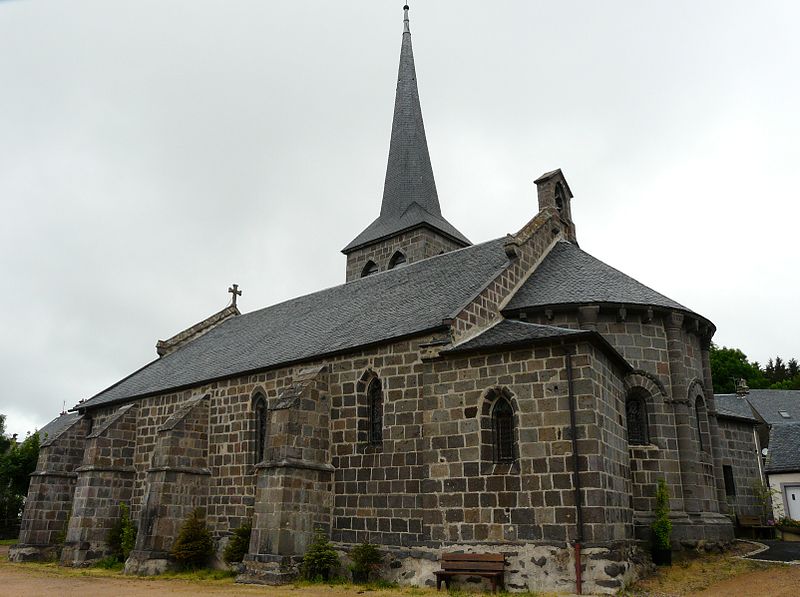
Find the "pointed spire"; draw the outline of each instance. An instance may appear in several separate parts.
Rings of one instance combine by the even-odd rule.
[[[419,97],[408,17],[408,5],[404,9],[404,29],[402,40],[395,104],[381,215],[400,215],[415,202],[426,211],[441,218],[441,213],[425,133]]]
[[[404,23],[389,152],[380,216],[342,251],[346,253],[356,248],[406,229],[425,224],[439,231],[465,247],[470,242],[442,216],[426,139],[418,91],[408,15],[409,7],[404,5]]]

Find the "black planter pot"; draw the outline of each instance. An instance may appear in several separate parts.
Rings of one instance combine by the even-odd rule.
[[[654,564],[661,566],[670,566],[672,563],[672,551],[668,548],[666,549],[654,547],[652,549],[652,559]]]

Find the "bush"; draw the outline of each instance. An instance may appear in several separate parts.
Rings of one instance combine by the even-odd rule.
[[[672,524],[669,518],[669,493],[664,479],[659,479],[656,494],[655,519],[651,526],[653,534],[653,544],[656,549],[663,550],[669,550],[671,546],[671,536]]]
[[[135,545],[137,532],[136,527],[130,517],[130,508],[125,504],[121,502],[119,506],[120,512],[120,517],[115,524],[109,531],[107,541],[113,557],[119,561],[124,562],[129,556]]]
[[[211,534],[206,526],[202,509],[197,508],[191,512],[183,524],[178,536],[171,549],[171,557],[183,568],[197,568],[206,565],[213,554],[214,547]]]
[[[339,566],[339,558],[331,543],[321,529],[317,529],[315,533],[315,537],[311,544],[308,548],[303,558],[302,573],[304,578],[311,581],[327,581],[330,576],[331,570]]]
[[[383,558],[377,546],[366,542],[355,547],[351,550],[349,555],[352,561],[352,565],[350,568],[354,582],[358,582],[365,583],[369,581],[370,575],[375,573],[379,568]]]
[[[239,563],[243,561],[244,556],[248,553],[252,528],[249,522],[240,526],[233,530],[233,534],[225,548],[223,554],[224,561],[228,564]]]
[[[786,517],[780,519],[778,525],[784,527],[788,527],[800,529],[800,521],[796,520]]]

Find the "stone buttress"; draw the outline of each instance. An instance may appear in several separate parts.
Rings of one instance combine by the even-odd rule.
[[[209,395],[205,394],[187,400],[158,430],[155,448],[147,474],[145,490],[139,515],[136,546],[126,562],[125,573],[148,574],[157,574],[169,568],[169,552],[185,520],[194,509],[199,508],[204,511],[207,506],[210,472],[208,465],[208,443]]]
[[[76,469],[77,479],[73,506],[61,559],[62,564],[75,566],[88,565],[110,554],[107,540],[109,532],[120,517],[120,503],[130,504],[135,474],[133,461],[136,439],[136,404],[128,404],[119,408],[103,421],[88,435],[83,464]]]
[[[61,548],[72,508],[77,476],[76,470],[82,462],[86,436],[89,430],[89,420],[83,417],[72,415],[61,415],[73,418],[69,425],[57,434],[42,439],[36,471],[32,474],[22,519],[18,544],[11,547],[8,558],[12,561],[46,560],[53,559]]]
[[[255,508],[249,552],[245,559],[245,572],[239,579],[245,582],[276,583],[288,580],[296,575],[298,566],[317,529],[330,536],[331,520],[333,467],[330,463],[330,406],[325,367],[317,367],[299,372],[268,404],[267,435],[263,460],[256,466],[257,476]]]

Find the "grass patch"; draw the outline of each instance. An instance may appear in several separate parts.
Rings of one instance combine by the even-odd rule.
[[[773,568],[780,568],[780,565],[741,559],[728,554],[704,554],[682,557],[674,562],[672,566],[659,568],[654,575],[639,581],[621,594],[633,597],[638,596],[644,596],[652,593],[676,595],[683,595],[704,590],[715,584],[742,574]]]
[[[18,543],[18,539],[14,538],[15,539],[4,539],[0,540],[0,545],[7,545],[9,546]]]
[[[232,583],[237,573],[231,570],[225,570],[206,568],[200,568],[195,570],[169,571],[157,576],[147,577],[154,580],[165,579],[174,579],[191,581],[208,582],[208,581],[226,583]]]

